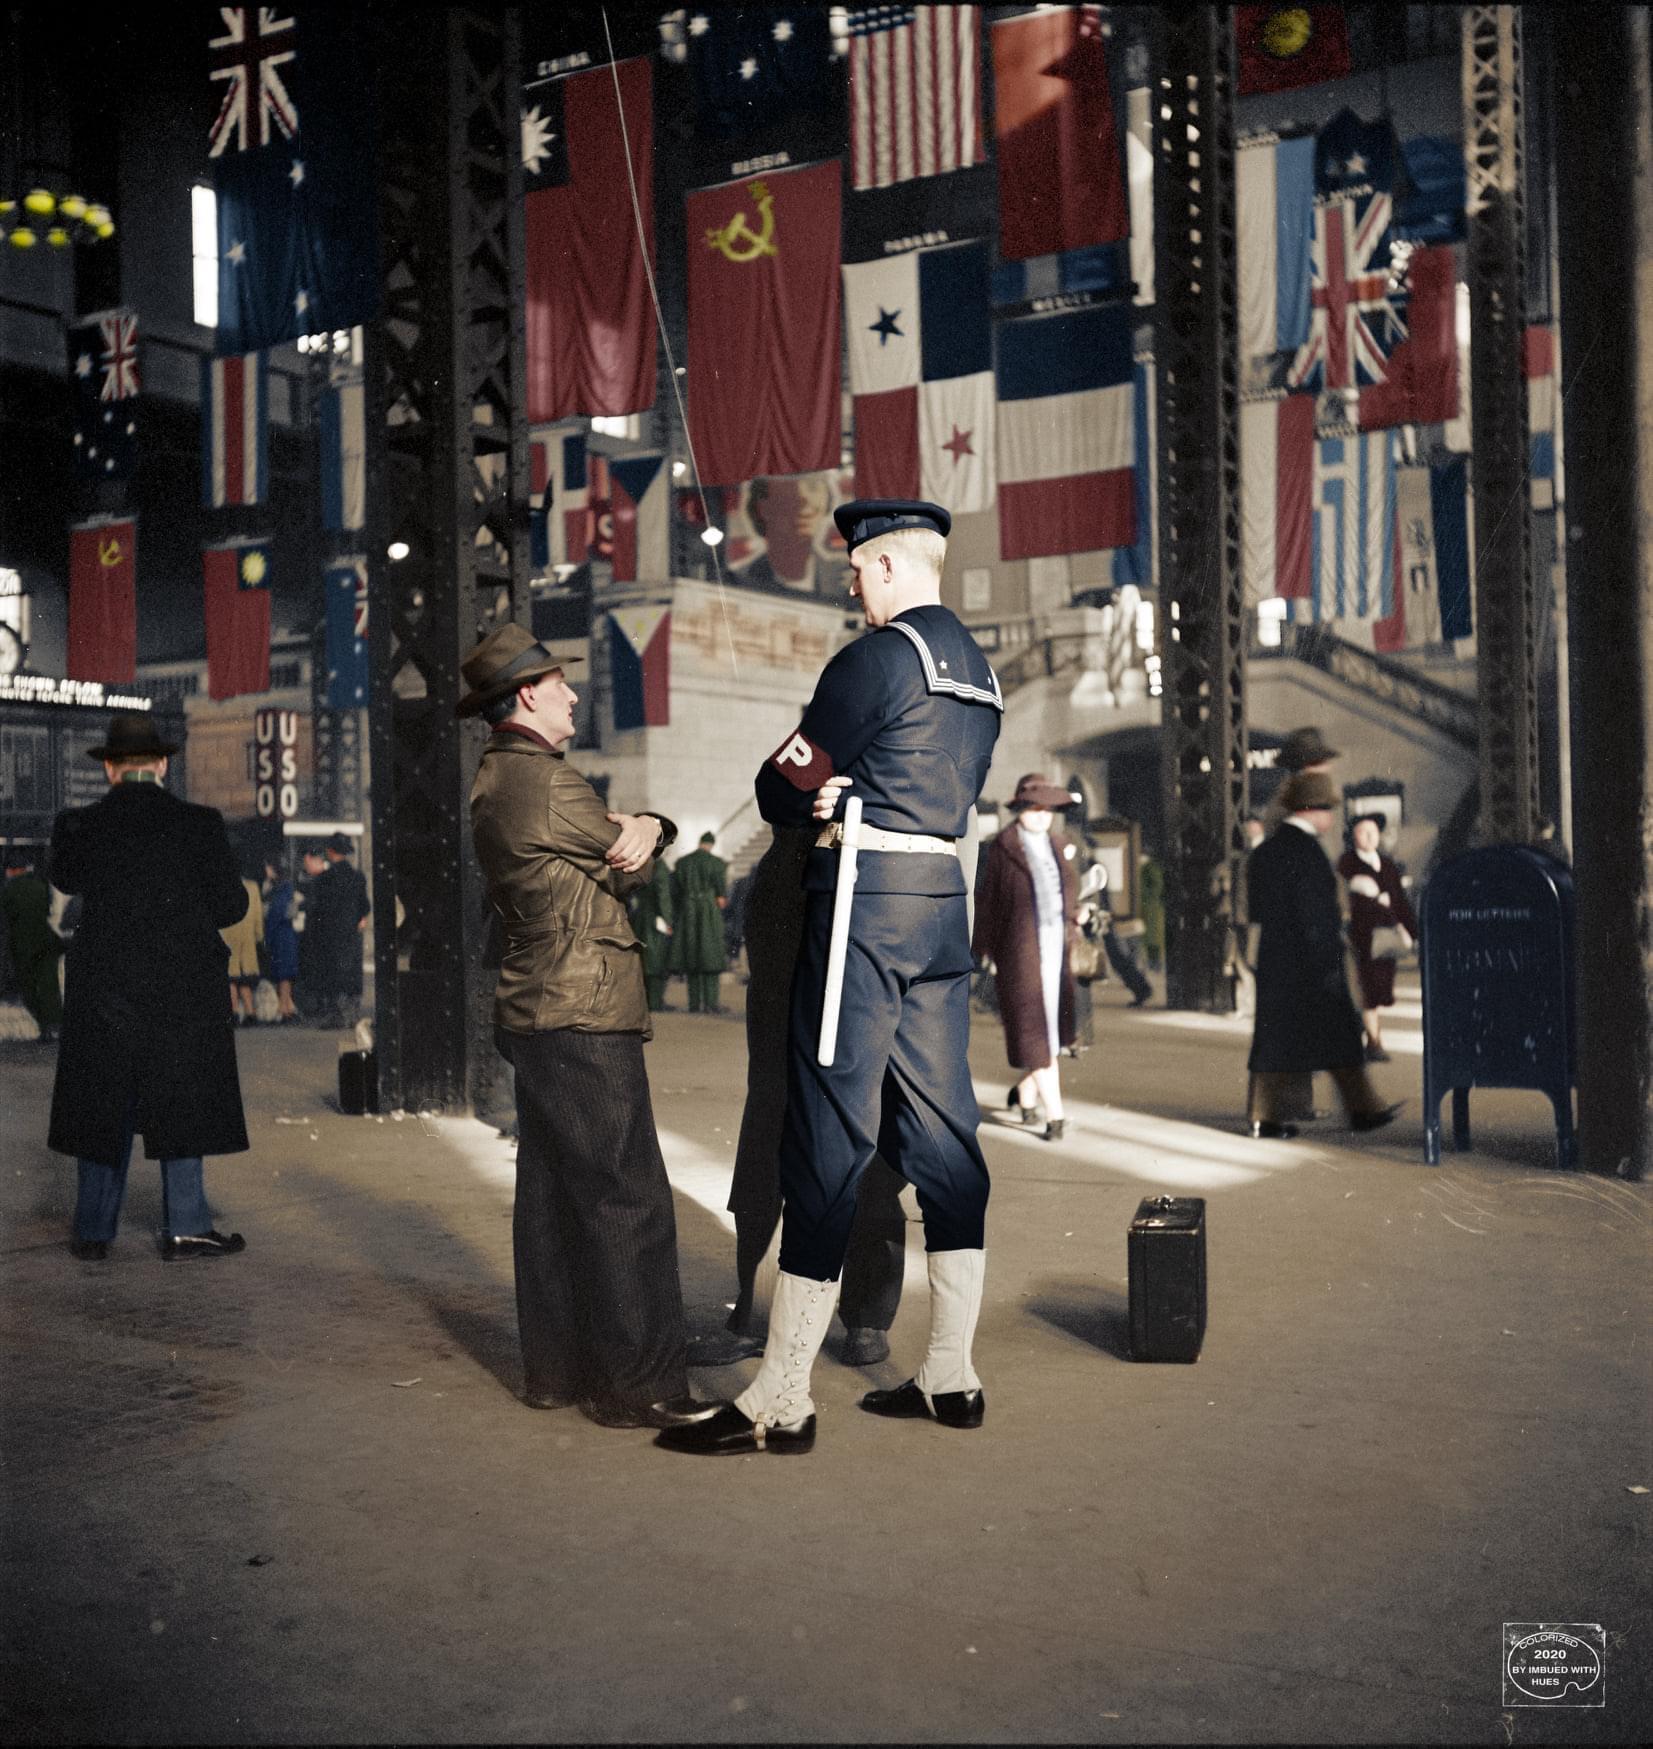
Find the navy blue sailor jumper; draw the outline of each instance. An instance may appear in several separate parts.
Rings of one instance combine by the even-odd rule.
[[[784,1213],[780,1268],[816,1280],[835,1280],[842,1266],[860,1175],[877,1153],[916,1187],[929,1251],[981,1248],[989,1179],[976,1137],[979,1115],[967,1064],[971,962],[963,872],[955,853],[860,850],[835,1062],[827,1069],[816,1062],[839,850],[816,848],[805,867],[806,915],[790,1010],[788,1105],[781,1160]],[[840,819],[848,795],[861,798],[864,825],[907,835],[961,838],[987,777],[1004,707],[996,675],[961,621],[945,606],[914,607],[840,651],[825,668],[796,735],[766,761],[755,782],[760,812],[772,825],[808,826],[817,789],[832,774],[852,779],[834,814]]]

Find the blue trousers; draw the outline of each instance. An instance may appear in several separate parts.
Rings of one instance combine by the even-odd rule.
[[[980,1117],[967,1062],[971,963],[965,898],[872,893],[855,896],[834,1065],[825,1069],[816,1061],[834,895],[812,891],[807,894],[804,935],[792,986],[787,1113],[781,1153],[781,1183],[784,1201],[780,1269],[815,1280],[836,1280],[844,1264],[860,1178],[877,1154],[914,1186],[922,1213],[927,1251],[982,1248],[990,1180],[976,1135]]]
[[[118,1165],[112,1166],[83,1159],[77,1160],[78,1188],[73,1237],[81,1241],[111,1241],[115,1238],[124,1197],[134,1133],[128,1129]],[[163,1226],[167,1237],[195,1236],[210,1232],[212,1223],[204,1192],[202,1159],[198,1156],[162,1160]]]

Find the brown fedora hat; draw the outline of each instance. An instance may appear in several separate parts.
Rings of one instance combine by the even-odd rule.
[[[1293,730],[1286,735],[1277,754],[1276,763],[1278,768],[1294,774],[1308,767],[1328,762],[1341,756],[1340,751],[1328,745],[1318,727],[1309,726]]]
[[[1280,798],[1283,806],[1294,812],[1313,810],[1335,811],[1340,804],[1340,791],[1330,775],[1324,772],[1310,771],[1293,774],[1280,789]]]
[[[149,714],[142,712],[122,712],[113,714],[104,744],[87,749],[85,756],[95,761],[114,761],[127,758],[157,758],[169,756],[178,751],[177,745],[161,739]]]
[[[456,717],[470,717],[511,691],[549,673],[577,663],[580,658],[555,656],[525,628],[510,622],[484,638],[461,664],[461,674],[469,690],[456,707]]]

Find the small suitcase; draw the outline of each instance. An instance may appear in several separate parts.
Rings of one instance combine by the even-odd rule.
[[[376,1054],[372,1049],[341,1052],[338,1062],[338,1093],[340,1110],[347,1115],[359,1115],[378,1112],[378,1092]]]
[[[1163,1196],[1142,1201],[1128,1232],[1129,1309],[1132,1359],[1136,1361],[1192,1363],[1198,1359],[1206,1324],[1205,1199]]]

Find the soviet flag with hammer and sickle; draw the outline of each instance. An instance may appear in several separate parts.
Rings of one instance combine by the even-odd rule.
[[[687,198],[688,300],[688,416],[702,483],[729,485],[756,478],[837,468],[840,454],[840,164],[832,159],[799,169],[777,169],[690,193]]]

